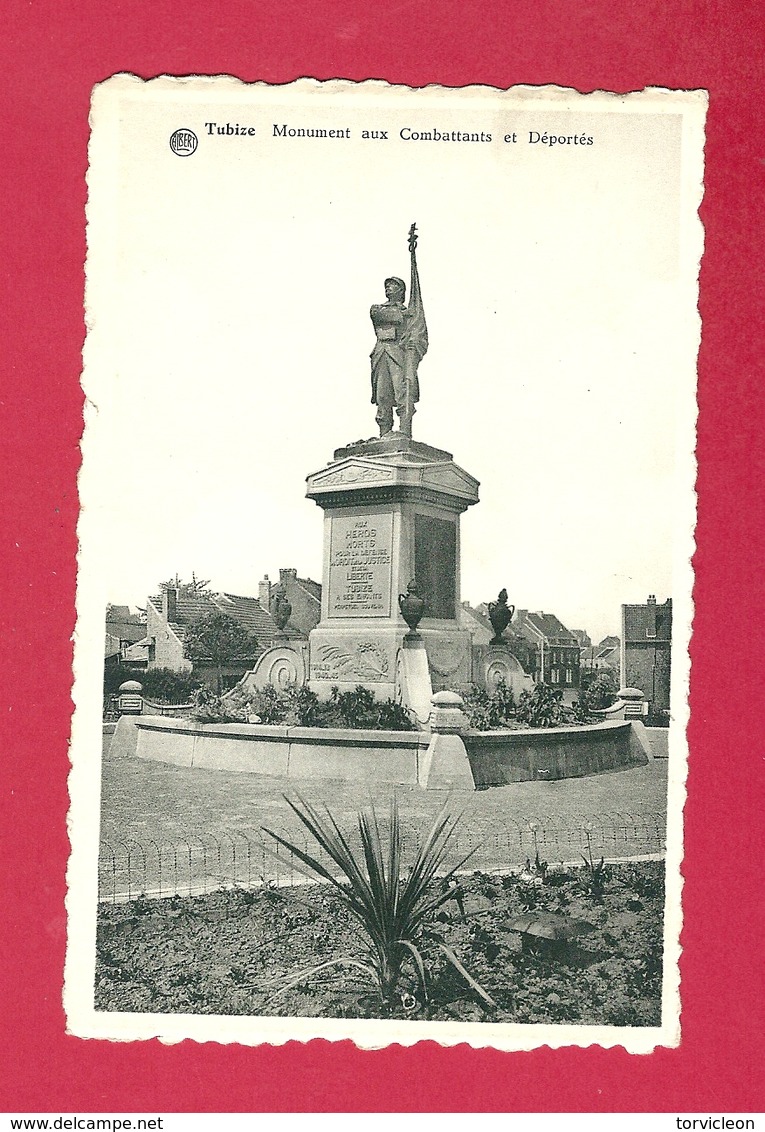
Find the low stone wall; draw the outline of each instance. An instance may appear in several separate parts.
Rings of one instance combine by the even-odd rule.
[[[417,784],[421,760],[429,744],[429,735],[417,732],[390,732],[237,724],[193,724],[185,721],[143,716],[133,720],[137,738],[136,755],[141,758],[188,767],[237,771],[297,779],[325,779],[398,784]]]
[[[522,781],[579,777],[646,764],[653,756],[644,726],[636,721],[606,722],[584,727],[541,730],[451,733],[448,720],[431,735],[423,732],[390,732],[237,724],[201,724],[159,717],[138,716],[121,720],[112,739],[111,756],[132,756],[187,767],[234,771],[301,780],[315,779],[414,785],[433,788],[481,788]],[[438,724],[438,712],[434,714],[434,729]]]
[[[484,732],[470,731],[462,735],[477,788],[501,785],[517,781],[550,780],[586,776],[648,763],[651,758],[650,745],[641,722],[619,721],[572,728]]]

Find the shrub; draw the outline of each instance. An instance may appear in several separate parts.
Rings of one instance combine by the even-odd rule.
[[[602,855],[599,862],[595,862],[593,857],[591,831],[589,824],[585,824],[584,829],[587,845],[587,855],[581,854],[584,864],[583,891],[598,900],[602,897],[606,882],[610,877],[610,871]]]
[[[252,714],[256,715],[263,724],[272,725],[283,723],[287,710],[287,705],[273,684],[266,684],[263,689],[251,691],[246,699]]]
[[[343,694],[333,687],[331,699],[323,704],[310,688],[296,685],[281,692],[270,683],[259,689],[246,690],[238,689],[223,699],[205,687],[195,694],[192,718],[200,722],[247,722],[255,715],[262,724],[315,727],[341,727],[404,731],[417,729],[407,709],[391,700],[375,701],[373,694],[362,686]]]
[[[471,684],[460,691],[465,705],[465,710],[472,728],[481,731],[506,728],[515,721],[517,708],[512,690],[504,681],[500,680],[492,692],[488,693],[477,685]]]
[[[225,718],[223,705],[219,696],[206,686],[202,686],[195,691],[192,697],[193,707],[190,718],[201,723],[207,723],[222,722]]]
[[[403,731],[414,730],[415,725],[410,714],[406,708],[392,700],[376,701],[373,693],[362,685],[358,685],[352,691],[340,692],[337,686],[332,687],[330,700],[321,707],[319,726],[336,726],[354,729],[377,729]]]
[[[562,691],[551,687],[543,683],[539,683],[530,691],[525,691],[520,695],[517,711],[517,719],[533,728],[549,728],[564,725],[570,717],[562,702]]]
[[[113,695],[117,693],[121,684],[129,680],[136,680],[142,684],[144,696],[151,701],[163,703],[186,703],[190,701],[195,690],[200,687],[201,681],[190,672],[177,672],[171,669],[161,667],[145,669],[116,665],[104,669],[104,696]]]
[[[410,731],[416,729],[410,713],[403,705],[389,699],[378,703],[376,707],[377,719],[376,728],[383,730],[404,731]]]
[[[617,698],[617,677],[610,669],[603,669],[581,674],[580,697],[574,702],[573,707],[574,720],[579,723],[591,722],[595,714],[613,705]]]
[[[362,685],[357,685],[352,691],[340,692],[337,686],[332,686],[330,704],[337,713],[344,725],[350,728],[364,728],[375,706],[374,694],[368,689]]]
[[[410,993],[399,991],[405,964],[412,965],[425,1003],[428,999],[427,966],[429,951],[439,951],[463,977],[489,1008],[496,1005],[466,970],[432,926],[437,912],[453,895],[448,882],[467,859],[469,854],[439,877],[459,818],[451,818],[445,809],[439,814],[427,836],[421,841],[410,869],[404,868],[402,858],[403,838],[395,796],[391,802],[387,845],[382,836],[376,812],[360,813],[357,822],[362,854],[355,854],[328,809],[323,815],[301,798],[287,803],[323,852],[340,871],[340,878],[309,853],[266,828],[264,833],[292,853],[310,879],[320,878],[333,885],[345,907],[361,928],[363,957],[337,956],[290,979],[275,992],[280,994],[331,967],[344,966],[359,969],[373,981],[386,1008],[391,1011],[398,997],[407,1011],[415,1004]]]
[[[284,718],[286,723],[299,726],[315,726],[319,724],[321,708],[317,695],[306,686],[291,688],[282,696],[286,706],[286,710]]]
[[[617,698],[617,680],[615,674],[606,668],[595,672],[586,684],[580,698],[584,700],[586,707],[591,710],[602,710],[612,706]]]
[[[190,672],[178,672],[165,668],[153,668],[145,671],[141,679],[145,697],[153,701],[173,703],[186,703],[190,701],[194,692],[200,687],[201,681]]]

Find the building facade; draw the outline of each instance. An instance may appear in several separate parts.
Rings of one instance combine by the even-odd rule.
[[[672,622],[672,599],[668,598],[663,604],[658,604],[655,595],[649,595],[646,604],[622,604],[621,665],[622,685],[639,688],[644,693],[649,706],[649,714],[668,711],[670,706],[671,654]]]
[[[521,635],[533,646],[534,664],[534,678],[536,682],[543,682],[566,693],[573,693],[579,688],[580,676],[580,645],[576,636],[554,615],[543,612],[532,612],[523,609],[517,610],[511,626],[515,633]]]
[[[120,664],[129,659],[130,648],[146,636],[146,617],[139,613],[132,613],[127,605],[108,604],[106,611],[105,636],[105,664]]]

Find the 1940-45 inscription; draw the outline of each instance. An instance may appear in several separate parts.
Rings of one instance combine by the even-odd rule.
[[[334,515],[332,521],[329,579],[329,617],[376,616],[386,617],[390,615],[391,591],[392,514],[365,515]]]

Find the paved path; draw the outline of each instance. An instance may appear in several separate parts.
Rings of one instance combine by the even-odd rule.
[[[217,849],[218,871],[225,874],[233,859],[261,862],[258,869],[268,868],[269,854],[262,851],[264,825],[309,848],[309,840],[283,798],[300,792],[294,780],[266,778],[244,773],[182,768],[135,759],[106,760],[103,764],[101,837],[111,847],[107,855],[112,889],[123,889],[125,865],[113,863],[132,852],[130,865],[141,888],[151,887],[141,869],[153,884],[160,856],[166,873],[171,860],[174,874],[193,849],[198,864],[188,864],[188,874],[214,870],[210,863]],[[564,781],[519,783],[478,792],[451,792],[450,811],[464,814],[453,847],[460,854],[477,849],[471,862],[476,868],[514,868],[539,848],[541,856],[552,862],[577,859],[590,837],[594,854],[614,857],[660,852],[663,848],[666,816],[667,762],[659,759],[644,767]],[[326,803],[343,829],[354,829],[357,812],[373,803],[379,814],[386,815],[391,792],[378,786],[372,789],[341,782],[304,783],[303,792],[312,803]],[[413,786],[395,789],[409,852],[447,799],[446,793],[423,791]],[[221,865],[221,846],[228,865]]]

